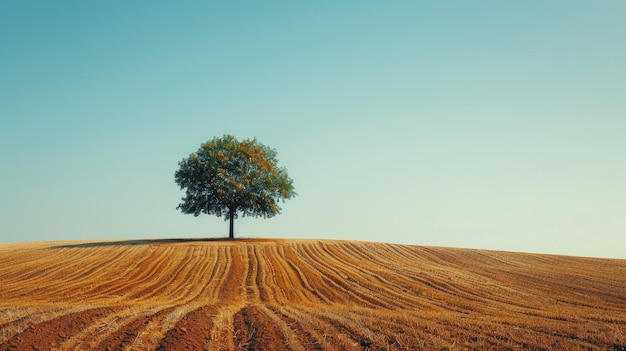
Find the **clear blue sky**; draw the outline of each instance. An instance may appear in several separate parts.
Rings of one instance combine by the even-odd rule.
[[[283,204],[283,214],[271,219],[241,219],[236,222],[237,237],[331,238],[626,258],[626,1],[478,1],[230,1],[224,2],[104,1],[0,2],[0,243],[55,240],[226,236],[228,223],[216,217],[184,215],[174,210],[183,194],[172,178],[180,160],[211,138],[229,133],[241,139],[254,137],[277,150],[280,164],[288,169],[300,196]]]

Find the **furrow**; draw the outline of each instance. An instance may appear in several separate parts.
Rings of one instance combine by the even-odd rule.
[[[128,291],[124,296],[128,299],[140,299],[147,300],[146,295],[149,295],[158,285],[158,276],[171,264],[167,261],[171,258],[173,247],[169,247],[164,249],[160,248],[155,249],[152,255],[157,256],[152,260],[143,262],[139,265],[138,269],[141,273],[133,277],[129,277],[129,283],[127,287]]]
[[[258,284],[258,263],[256,255],[254,253],[254,245],[249,244],[244,247],[243,253],[243,263],[246,268],[247,266],[246,278],[244,283],[245,299],[243,299],[249,303],[256,303],[260,302],[260,292]]]
[[[0,287],[1,295],[5,301],[12,299],[19,299],[27,296],[31,301],[48,300],[52,297],[58,295],[54,289],[65,289],[68,283],[67,276],[75,273],[75,270],[68,270],[68,262],[80,262],[86,260],[85,254],[93,256],[93,252],[89,251],[69,252],[63,252],[68,256],[62,258],[59,253],[52,251],[42,251],[39,256],[33,257],[33,261],[30,265],[17,267],[11,267],[14,269],[12,277],[7,276]],[[33,267],[41,267],[38,269],[33,269]],[[82,268],[77,271],[81,272]]]
[[[328,250],[328,246],[333,246],[331,245],[317,245],[309,247],[312,251],[309,257],[316,257],[317,267],[323,274],[322,279],[325,279],[330,285],[334,286],[334,290],[338,290],[345,294],[344,301],[350,301],[358,305],[365,306],[386,308],[390,308],[391,306],[375,297],[372,291],[368,290],[358,283],[355,279],[356,274],[347,263],[334,258],[332,252]]]
[[[331,303],[340,304],[354,303],[356,301],[363,301],[355,296],[351,296],[346,285],[338,280],[336,271],[332,270],[327,267],[328,263],[325,257],[319,257],[320,253],[312,252],[312,246],[306,245],[299,246],[299,253],[310,269],[310,271],[314,273],[310,276],[306,276],[308,280],[315,279],[315,283],[312,292],[316,292],[321,296],[326,296],[325,300]],[[312,258],[317,254],[318,258]]]
[[[115,272],[129,250],[125,248],[112,250],[109,248],[105,249],[100,248],[96,249],[73,249],[83,251],[87,254],[72,260],[66,260],[66,265],[61,272],[65,282],[79,281],[98,276],[101,277],[108,275],[111,271]],[[87,253],[93,253],[88,256]]]
[[[65,269],[67,260],[76,260],[75,257],[79,257],[85,253],[78,250],[74,251],[56,250],[31,250],[26,251],[19,251],[19,255],[23,258],[20,262],[4,262],[4,258],[0,269],[2,277],[6,283],[16,278],[20,282],[29,282],[41,278],[46,278],[50,272],[54,272],[60,269]],[[43,269],[33,270],[31,267],[40,267]]]
[[[345,335],[355,342],[352,345],[353,347],[358,346],[367,351],[371,345],[372,347],[372,337],[374,333],[364,325],[361,320],[350,318],[353,316],[345,312],[324,310],[319,310],[317,316],[331,325],[339,333]]]
[[[313,342],[324,350],[338,351],[353,350],[358,350],[358,341],[345,333],[340,332],[336,327],[320,314],[321,309],[292,305],[283,307],[287,315],[299,321],[304,329],[310,332],[314,337]]]
[[[203,285],[198,294],[197,298],[207,303],[218,303],[220,290],[225,281],[228,270],[229,261],[227,259],[226,250],[223,246],[218,248],[212,247],[207,254],[207,266],[204,270],[199,283]]]
[[[219,301],[235,301],[240,302],[245,300],[246,292],[245,285],[246,281],[245,278],[248,273],[248,263],[244,261],[242,253],[242,247],[238,246],[227,246],[225,252],[226,258],[228,265],[226,268],[226,275],[221,286],[219,294]]]
[[[188,248],[180,254],[178,250],[168,255],[167,265],[162,266],[160,270],[152,280],[152,288],[146,291],[142,295],[142,299],[163,298],[167,296],[169,301],[173,301],[180,302],[185,300],[185,296],[188,292],[188,289],[191,285],[184,279],[180,279],[181,272],[185,272],[189,273],[192,268],[196,268],[194,264],[193,248]],[[181,287],[186,291],[179,294],[174,293],[175,290],[180,290]]]
[[[169,308],[159,309],[144,309],[131,314],[117,322],[117,328],[111,331],[106,337],[99,341],[98,345],[93,349],[97,349],[111,351],[120,351],[124,350],[130,345],[137,341],[141,334],[152,321],[161,319],[168,315],[174,308],[170,306]]]
[[[392,302],[396,308],[416,308],[423,309],[432,307],[432,304],[425,299],[422,295],[422,290],[418,288],[416,290],[414,282],[393,269],[389,263],[383,261],[379,251],[358,250],[353,243],[350,243],[349,249],[345,249],[348,256],[354,257],[361,262],[368,262],[367,269],[362,270],[369,281],[369,285],[375,287],[381,296],[385,297],[387,301]]]
[[[138,331],[132,342],[126,345],[123,349],[127,351],[142,350],[155,350],[164,336],[179,320],[189,312],[191,306],[185,305],[178,305],[167,309],[151,318],[149,322]]]
[[[130,323],[138,317],[137,314],[145,314],[145,311],[137,311],[137,309],[131,309],[127,308],[123,310],[117,311],[95,321],[82,329],[60,345],[59,349],[64,350],[73,350],[77,351],[82,350],[96,350],[105,339],[109,338],[121,328]]]
[[[235,335],[240,332],[235,332],[234,315],[239,312],[242,306],[238,304],[228,304],[220,307],[212,321],[212,327],[206,349],[209,350],[235,350]]]
[[[314,330],[303,327],[302,322],[290,316],[287,310],[280,306],[272,305],[274,306],[264,306],[264,308],[271,310],[275,318],[280,318],[283,322],[283,335],[293,335],[286,338],[292,339],[294,336],[297,340],[297,344],[294,342],[287,343],[287,345],[298,345],[290,347],[293,349],[310,350],[320,351],[324,350],[321,343],[322,338],[320,334]],[[286,332],[285,327],[290,330]]]
[[[275,273],[272,263],[268,259],[265,253],[265,245],[254,245],[252,255],[254,257],[256,269],[256,277],[254,285],[256,286],[259,292],[259,300],[263,303],[275,302],[277,298],[274,289],[276,288]],[[270,279],[275,279],[271,282],[269,282]]]
[[[191,267],[183,280],[184,284],[179,284],[179,290],[172,292],[172,296],[182,295],[186,294],[189,301],[201,301],[206,304],[212,304],[217,302],[217,292],[218,278],[221,279],[221,275],[226,264],[225,260],[218,255],[218,251],[216,247],[206,248],[194,255],[196,264]]]
[[[135,289],[141,287],[144,282],[149,279],[149,276],[158,272],[157,264],[166,264],[167,255],[162,255],[162,251],[152,247],[137,247],[133,255],[128,257],[126,261],[119,262],[120,269],[116,270],[117,274],[114,278],[107,280],[100,281],[91,279],[90,292],[96,296],[105,296],[111,298],[118,299],[123,298],[127,299],[136,298]]]
[[[349,247],[344,244],[334,246],[327,246],[331,256],[341,262],[346,266],[351,268],[350,277],[350,281],[356,284],[355,290],[362,291],[363,295],[369,297],[372,302],[382,307],[395,308],[402,308],[422,306],[422,304],[415,303],[401,286],[385,279],[380,275],[381,270],[370,262],[365,259],[358,260],[358,256],[354,256]],[[373,250],[378,245],[372,245]]]
[[[212,343],[211,336],[211,332],[213,325],[213,320],[217,314],[218,307],[211,305],[207,305],[190,312],[177,322],[174,327],[167,331],[164,338],[160,342],[156,349],[160,351],[171,350],[207,350],[208,345]]]
[[[246,306],[236,313],[233,318],[235,333],[235,350],[268,350],[285,351],[289,350],[286,346],[280,331],[273,320],[258,306]]]
[[[299,282],[299,286],[303,287],[303,289],[299,290],[299,293],[305,296],[308,301],[315,302],[329,303],[330,299],[315,287],[317,286],[323,286],[324,284],[320,276],[320,272],[311,267],[309,263],[304,260],[298,252],[299,250],[299,246],[291,247],[293,246],[281,246],[284,250],[285,261],[294,272]]]
[[[296,303],[297,299],[290,295],[289,293],[296,290],[289,278],[288,273],[283,270],[282,261],[277,250],[277,246],[274,245],[264,247],[267,252],[263,252],[263,257],[262,259],[268,271],[267,278],[267,287],[272,290],[274,298],[272,302],[281,304],[288,303]]]
[[[45,322],[67,313],[67,309],[63,308],[31,307],[21,307],[20,309],[14,308],[15,309],[5,308],[0,315],[5,322],[0,327],[0,341],[9,339],[15,335],[20,333],[29,327],[33,325]]]
[[[265,256],[272,268],[272,280],[271,287],[275,290],[276,302],[281,303],[310,303],[310,300],[306,296],[305,292],[306,288],[301,284],[301,280],[297,278],[298,274],[292,269],[286,261],[282,246],[273,245],[269,248],[270,252]]]
[[[114,308],[99,308],[66,314],[45,322],[32,325],[22,332],[9,339],[6,343],[0,344],[0,351],[31,350],[50,350],[58,346],[73,335],[78,333],[95,321],[107,315],[115,312]]]

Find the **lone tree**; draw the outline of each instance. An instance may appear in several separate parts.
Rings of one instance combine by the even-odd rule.
[[[277,167],[276,151],[260,143],[256,139],[239,141],[233,135],[225,135],[202,144],[198,151],[178,163],[180,167],[175,173],[175,181],[182,189],[186,188],[186,195],[177,207],[184,213],[197,216],[201,213],[225,217],[225,221],[230,219],[229,238],[234,239],[234,220],[240,212],[243,216],[252,216],[268,218],[280,213],[281,208],[277,205],[278,201],[292,198],[295,194],[292,179],[288,177],[286,169]]]

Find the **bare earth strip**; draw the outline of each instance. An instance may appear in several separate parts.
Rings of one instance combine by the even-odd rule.
[[[234,316],[234,320],[236,333],[236,349],[247,350],[275,350],[277,351],[288,350],[280,333],[273,320],[257,306],[248,306],[243,308]]]
[[[65,340],[77,333],[83,328],[91,324],[98,318],[115,311],[111,308],[107,307],[72,313],[58,317],[49,321],[31,326],[23,332],[16,335],[2,344],[0,347],[0,351],[13,350],[50,350],[58,346]]]
[[[99,344],[89,346],[89,349],[94,349],[110,351],[122,351],[141,340],[142,337],[150,324],[163,318],[173,311],[173,307],[169,307],[158,311],[150,311],[146,315],[135,318],[125,324],[120,325],[109,333],[104,340],[101,340]]]
[[[160,351],[169,350],[202,350],[211,342],[211,332],[213,320],[217,313],[217,306],[209,305],[211,306],[204,306],[191,312],[185,316],[171,329],[167,333],[156,349]]]
[[[33,350],[293,350],[626,350],[626,260],[592,258],[344,241],[250,239],[234,240],[178,240],[174,239],[113,242],[73,242],[0,245],[0,351]]]

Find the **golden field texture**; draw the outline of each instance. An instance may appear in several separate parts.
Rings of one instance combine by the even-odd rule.
[[[130,242],[9,244],[0,246],[0,351],[12,350],[621,350],[626,344],[626,260],[605,259],[345,241],[279,240],[194,241],[190,240],[155,240]]]

